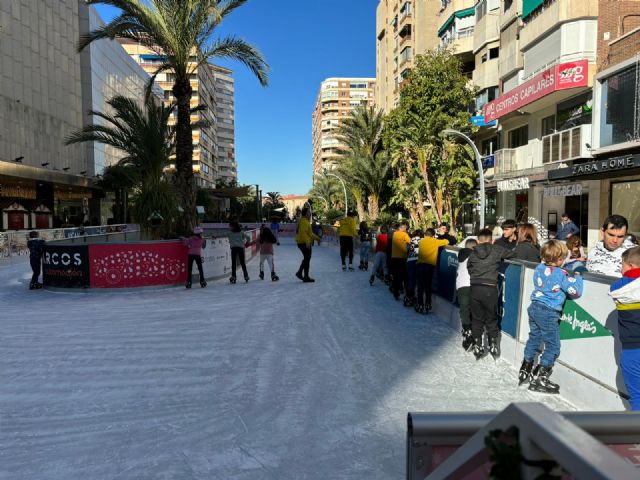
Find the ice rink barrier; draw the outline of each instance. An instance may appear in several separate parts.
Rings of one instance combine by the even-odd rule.
[[[43,252],[43,281],[45,288],[80,289],[130,289],[148,287],[168,287],[187,283],[187,249],[180,240],[140,241],[83,242],[79,239],[66,239],[46,243]],[[231,269],[231,258],[228,238],[207,238],[207,245],[202,254],[204,271],[206,279],[216,279],[227,275]],[[257,230],[247,230],[252,242],[245,250],[247,262],[257,255]],[[198,270],[194,263],[194,279]]]
[[[565,303],[560,326],[561,352],[554,369],[554,378],[561,386],[561,395],[579,408],[589,410],[628,410],[628,397],[619,366],[621,346],[619,341],[617,317],[614,303],[608,294],[610,285],[616,278],[590,273],[584,273],[584,294],[575,301],[569,300]],[[531,302],[530,298],[533,290],[533,273],[537,264],[521,261],[508,261],[503,264],[499,282],[499,302],[498,311],[501,321],[502,338],[501,342],[502,358],[518,368],[522,362],[524,349],[529,333],[527,309]],[[461,329],[455,293],[458,248],[448,246],[440,255],[435,284],[434,310],[457,330]]]

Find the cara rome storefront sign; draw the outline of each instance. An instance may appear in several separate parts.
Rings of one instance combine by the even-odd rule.
[[[517,178],[499,181],[497,183],[497,191],[500,192],[512,191],[525,190],[529,189],[529,177],[520,177]]]
[[[578,196],[582,194],[582,185],[578,183],[574,184],[560,185],[544,187],[544,198],[557,197]]]

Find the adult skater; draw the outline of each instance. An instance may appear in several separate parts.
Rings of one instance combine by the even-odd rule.
[[[349,259],[349,270],[353,272],[354,240],[357,234],[355,216],[355,212],[348,212],[347,216],[340,220],[338,231],[340,247],[340,254],[343,271],[347,270],[346,261],[347,255]]]
[[[245,282],[248,282],[249,280],[245,259],[245,249],[250,243],[250,239],[246,232],[242,231],[241,225],[236,221],[232,221],[229,223],[230,229],[230,233],[228,237],[231,250],[232,270],[232,275],[230,278],[230,282],[235,285],[236,281],[236,273],[237,263],[238,261],[243,271]]]
[[[309,277],[310,260],[312,252],[312,245],[314,240],[319,241],[320,237],[313,233],[310,222],[311,216],[311,211],[308,207],[304,207],[301,212],[302,214],[297,226],[295,240],[299,248],[303,255],[303,259],[298,270],[294,275],[305,283],[315,282],[315,280]]]

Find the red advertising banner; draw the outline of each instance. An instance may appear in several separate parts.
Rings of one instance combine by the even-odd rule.
[[[563,63],[550,68],[484,106],[483,111],[486,122],[490,122],[518,109],[556,91],[588,86],[588,60],[581,60],[574,62]]]
[[[179,241],[162,243],[136,244],[89,245],[90,271],[90,284],[92,288],[130,288],[152,286],[172,285],[186,282],[186,267],[187,251]]]

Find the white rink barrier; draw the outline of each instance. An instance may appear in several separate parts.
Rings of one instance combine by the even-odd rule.
[[[628,397],[619,366],[621,347],[619,340],[617,317],[614,303],[608,294],[610,285],[615,278],[585,272],[583,276],[585,286],[583,296],[575,301],[568,300],[565,304],[560,328],[561,352],[554,368],[553,378],[561,385],[561,396],[580,408],[591,410],[628,410]],[[502,340],[501,338],[502,358],[518,368],[523,360],[524,347],[528,338],[529,330],[527,310],[533,288],[533,271],[536,265],[530,262],[508,261],[504,266],[499,287],[500,295],[499,314],[501,318]],[[434,292],[440,297],[435,300],[434,309],[458,331],[461,327],[455,301],[455,274],[457,267],[457,248],[448,248],[441,253]]]

